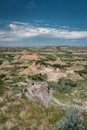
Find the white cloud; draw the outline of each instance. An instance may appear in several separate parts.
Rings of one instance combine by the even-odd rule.
[[[11,30],[16,30],[18,27],[17,28],[16,24],[11,24],[9,25],[8,25]]]
[[[12,22],[13,24],[24,25],[28,25],[28,23],[20,22],[14,21],[16,22]]]
[[[0,42],[16,41],[17,41],[28,38],[39,36],[49,37],[59,39],[59,38],[64,39],[74,39],[87,38],[87,31],[70,31],[67,29],[59,29],[53,28],[39,27],[35,27],[27,23],[18,22],[14,22],[8,25],[9,29],[7,30],[0,30]]]

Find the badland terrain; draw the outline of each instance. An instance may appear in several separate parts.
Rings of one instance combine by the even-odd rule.
[[[61,120],[64,116],[65,114],[65,110],[67,107],[74,106],[79,110],[83,117],[85,129],[87,129],[87,47],[75,47],[63,46],[59,46],[57,47],[41,47],[19,48],[0,48],[0,130],[49,130],[53,128],[57,122]]]

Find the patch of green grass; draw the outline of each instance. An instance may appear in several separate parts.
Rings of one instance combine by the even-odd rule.
[[[10,63],[12,64],[17,65],[23,64],[23,61],[18,61],[14,63]]]
[[[49,82],[48,85],[49,83],[49,88],[53,88],[52,89],[61,93],[69,93],[71,89],[69,86],[62,85],[57,83],[58,82]]]
[[[0,79],[2,79],[7,75],[4,74],[0,74]]]
[[[18,82],[22,82],[20,81],[25,82],[25,76],[18,76],[13,79],[14,81],[14,83]]]
[[[61,79],[58,80],[58,84],[63,86],[76,87],[77,86],[77,82],[70,79],[59,78]]]
[[[59,69],[63,68],[63,65],[57,64],[53,64],[52,67],[57,68],[61,68]]]
[[[27,109],[27,113],[25,115],[25,119],[28,120],[32,119],[37,120],[35,121],[39,124],[37,125],[40,125],[42,120],[46,121],[48,125],[49,128],[49,125],[52,125],[63,116],[63,110],[60,109],[60,108],[52,106],[46,107],[41,103],[37,101],[36,102],[32,102],[28,110]],[[58,113],[57,111],[58,109]]]
[[[13,86],[10,86],[14,92],[18,92],[27,87],[25,86],[21,85],[23,86],[11,85]]]
[[[0,112],[0,124],[4,124],[9,118],[8,117],[5,113]]]
[[[36,61],[36,66],[38,64],[42,65],[46,67],[49,65],[47,62],[43,61],[43,59],[39,60]]]
[[[69,94],[61,93],[57,91],[54,90],[53,93],[54,97],[61,101],[65,103],[70,101],[71,103],[72,101],[72,96]]]
[[[80,92],[79,95],[80,98],[84,100],[86,100],[87,98],[87,94],[85,92],[84,90],[84,92]]]
[[[17,125],[12,127],[11,126],[10,130],[19,130],[19,129]],[[6,130],[7,130],[7,129],[6,128]]]
[[[52,56],[54,55],[48,54],[41,54],[41,55],[46,57],[46,59],[52,61],[56,61],[56,57]]]
[[[2,64],[4,60],[1,60],[0,58],[0,66]]]
[[[2,58],[9,61],[11,64],[11,62],[13,59],[14,55],[8,54],[0,53],[0,58]]]
[[[85,130],[87,130],[87,112],[85,111],[82,112],[82,113],[84,120],[84,124]]]
[[[1,79],[0,82],[0,96],[2,96],[3,95],[5,91],[4,83]]]
[[[4,106],[6,102],[5,101],[1,101],[0,103],[0,107],[3,107]]]
[[[83,74],[87,74],[87,66],[85,66],[85,68],[81,70],[77,71],[74,72],[78,73],[81,77],[82,75]]]
[[[17,71],[16,70],[12,70],[10,76],[16,76],[17,75]]]
[[[57,106],[45,106],[37,99],[33,101],[31,101],[24,97],[21,98],[17,98],[14,102],[10,100],[8,101],[7,102],[8,105],[6,110],[5,112],[6,114],[4,115],[10,115],[10,119],[13,118],[14,118],[17,123],[13,128],[12,126],[12,130],[15,130],[16,128],[21,129],[28,129],[28,128],[32,130],[36,129],[34,128],[38,129],[40,125],[44,126],[43,125],[45,122],[44,129],[48,130],[53,127],[56,122],[61,119],[62,116],[63,118],[64,112],[61,107]],[[3,118],[5,121],[3,121],[4,123],[5,124],[7,118]],[[22,116],[21,112],[25,113]]]
[[[45,73],[44,75],[40,73],[39,74],[31,75],[28,76],[28,78],[34,81],[43,81],[47,80],[47,75]]]
[[[56,70],[56,68],[60,68],[62,70],[66,69],[66,67],[71,67],[71,64],[69,63],[67,63],[67,65],[55,64],[52,65],[52,68],[53,66]]]

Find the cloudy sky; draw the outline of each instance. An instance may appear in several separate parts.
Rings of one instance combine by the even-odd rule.
[[[62,45],[81,46],[87,46],[87,0],[0,0],[0,46],[13,46],[37,46]]]

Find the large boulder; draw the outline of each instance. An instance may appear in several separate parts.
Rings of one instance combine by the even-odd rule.
[[[22,93],[29,99],[32,100],[36,98],[40,99],[44,104],[50,104],[51,100],[51,97],[49,88],[47,83],[45,82],[36,82],[32,83],[31,87],[29,87],[25,89],[24,88]]]

